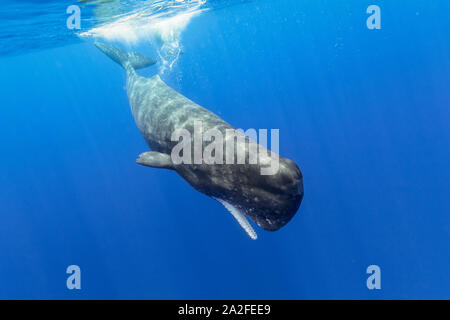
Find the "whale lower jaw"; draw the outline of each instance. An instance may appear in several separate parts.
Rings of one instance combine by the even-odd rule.
[[[213,198],[218,201],[229,211],[239,224],[242,228],[252,240],[256,240],[257,239],[257,235],[250,223],[245,216],[245,214],[234,206],[224,200],[217,198]]]

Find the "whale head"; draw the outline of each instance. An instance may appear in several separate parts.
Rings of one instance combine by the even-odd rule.
[[[236,217],[236,214],[247,216],[262,228],[268,231],[276,231],[288,223],[296,213],[303,198],[303,183],[302,174],[295,162],[279,156],[279,168],[275,174],[269,175],[262,175],[260,165],[208,165],[186,165],[176,166],[176,171],[190,184],[199,191],[219,201]]]
[[[286,158],[279,157],[279,170],[274,175],[255,175],[253,178],[255,182],[250,184],[249,187],[243,187],[244,193],[243,201],[239,201],[246,215],[262,228],[269,231],[275,231],[281,228],[291,220],[299,208],[304,195],[302,174],[296,163]]]

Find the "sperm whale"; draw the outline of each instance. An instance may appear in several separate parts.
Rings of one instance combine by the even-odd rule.
[[[140,132],[151,150],[141,153],[135,162],[148,167],[174,170],[195,189],[221,203],[233,216],[251,239],[256,239],[257,235],[247,217],[266,231],[276,231],[288,223],[299,209],[304,194],[302,173],[295,162],[269,151],[258,154],[257,163],[228,163],[225,158],[227,152],[223,152],[224,161],[213,163],[180,162],[173,159],[173,148],[180,143],[172,138],[174,132],[190,132],[192,141],[187,141],[195,154],[194,137],[196,123],[202,123],[202,130],[211,130],[226,137],[228,130],[235,130],[235,128],[213,113],[190,100],[170,87],[157,75],[148,78],[137,75],[136,70],[150,66],[157,61],[135,52],[128,52],[118,47],[97,41],[95,44],[100,50],[125,69],[127,75],[126,88],[133,117]],[[238,154],[242,151],[250,159],[251,144],[256,144],[247,137],[242,141],[233,136],[224,140],[224,151],[229,150],[226,146],[233,145],[232,150]],[[272,174],[261,174],[262,170],[274,159],[278,162],[277,170]],[[262,145],[256,145],[259,150],[267,150]],[[201,151],[208,147],[201,144]],[[216,151],[216,155],[222,156]]]

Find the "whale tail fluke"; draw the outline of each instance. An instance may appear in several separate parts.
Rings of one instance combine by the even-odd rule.
[[[128,52],[116,46],[100,42],[96,42],[93,44],[114,61],[123,67],[123,68],[128,71],[130,67],[134,70],[145,68],[152,65],[156,63],[156,60],[152,59],[141,54],[136,52]]]

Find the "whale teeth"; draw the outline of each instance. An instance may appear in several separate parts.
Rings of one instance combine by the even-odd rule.
[[[243,213],[238,209],[234,206],[224,200],[216,198],[213,199],[215,199],[221,203],[233,216],[251,239],[255,240],[257,239],[257,235],[255,231]]]

